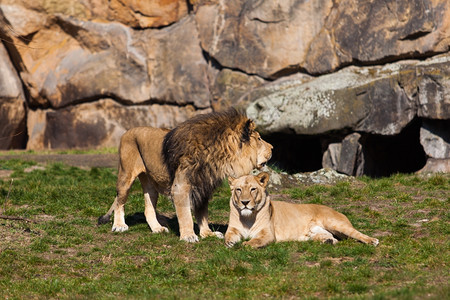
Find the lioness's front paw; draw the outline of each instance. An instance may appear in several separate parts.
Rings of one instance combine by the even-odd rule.
[[[229,248],[233,247],[233,246],[237,243],[231,240],[225,240],[225,246]]]
[[[167,227],[163,226],[156,228],[153,230],[152,228],[152,232],[155,233],[168,233],[169,231],[169,229]]]
[[[371,244],[375,246],[377,246],[379,244],[379,240],[375,238],[373,238],[370,243]]]
[[[180,237],[180,241],[181,240],[191,243],[194,243],[199,241],[198,236],[194,234],[192,235],[184,236]]]
[[[224,237],[223,233],[222,233],[218,231],[205,231],[200,233],[201,238],[204,238],[212,236],[215,237],[222,239],[224,238]]]
[[[122,225],[113,225],[112,230],[112,232],[123,232],[128,230],[128,225],[124,224]]]
[[[253,248],[260,248],[265,246],[269,243],[260,240],[258,239],[251,239],[251,240],[243,242],[243,245],[246,246],[251,246]]]
[[[224,239],[224,237],[223,233],[222,233],[218,231],[214,231],[213,233],[216,237],[220,239]]]

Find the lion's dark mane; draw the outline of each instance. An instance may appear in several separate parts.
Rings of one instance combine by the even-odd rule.
[[[194,207],[199,207],[205,204],[211,197],[214,190],[220,185],[224,178],[224,174],[220,169],[224,164],[229,163],[230,149],[228,143],[230,133],[234,134],[239,141],[239,148],[244,143],[249,143],[252,132],[250,125],[251,121],[246,116],[234,109],[230,109],[223,112],[216,112],[198,115],[182,123],[168,133],[164,139],[162,153],[164,162],[167,168],[170,178],[171,185],[173,182],[177,171],[181,164],[186,171],[187,179],[191,185],[191,199]]]

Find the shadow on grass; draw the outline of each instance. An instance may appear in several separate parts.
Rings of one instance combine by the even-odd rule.
[[[178,236],[180,235],[178,221],[176,216],[170,217],[158,214],[158,220],[162,226],[166,226],[167,227]],[[140,224],[147,224],[144,213],[140,212],[131,215],[126,216],[125,219],[126,224],[130,227]],[[210,228],[214,231],[218,231],[225,235],[228,225],[209,223]],[[198,235],[199,231],[198,225],[195,222],[194,226],[194,230]]]

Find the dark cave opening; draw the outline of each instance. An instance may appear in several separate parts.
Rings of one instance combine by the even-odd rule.
[[[273,146],[272,158],[269,162],[270,166],[277,168],[289,173],[308,172],[318,170],[322,168],[322,152],[323,154],[320,138],[312,136],[304,136],[289,134],[278,133],[262,137]]]
[[[410,173],[415,172],[423,168],[426,162],[427,158],[426,154],[420,142],[420,131],[421,121],[417,119],[411,122],[400,134],[393,136],[386,136],[363,133],[360,141],[364,158],[364,175],[372,177],[378,177],[389,176],[396,173]],[[318,136],[310,136],[279,133],[269,135],[262,137],[274,146],[272,158],[269,162],[269,165],[287,172],[291,174],[301,172],[309,172],[318,170],[322,168],[322,160],[323,154],[330,142],[338,142],[344,138],[345,134],[338,134]]]
[[[410,173],[415,172],[421,169],[425,166],[427,158],[426,154],[420,142],[420,133],[421,121],[417,119],[411,122],[408,126],[403,129],[401,133],[395,136],[365,135],[361,141],[365,163],[364,168],[364,174],[373,177],[380,177],[389,176],[396,173]]]

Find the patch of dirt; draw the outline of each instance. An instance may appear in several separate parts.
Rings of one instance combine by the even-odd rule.
[[[3,241],[0,244],[0,254],[7,249],[22,248],[30,245],[35,238],[41,235],[41,233],[37,231],[33,230],[27,226],[26,222],[21,222],[5,220],[0,220],[0,241]]]
[[[7,178],[11,177],[9,176],[15,171],[10,170],[0,170],[0,179]]]

